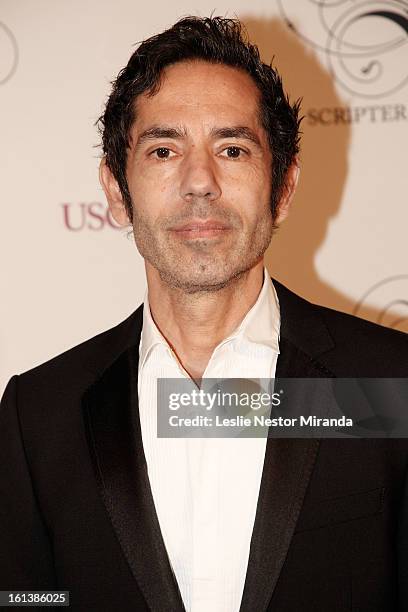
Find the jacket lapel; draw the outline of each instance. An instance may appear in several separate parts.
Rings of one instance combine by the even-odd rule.
[[[100,379],[89,388],[83,399],[86,432],[94,469],[100,493],[127,561],[150,609],[156,612],[184,612],[184,607],[177,583],[172,571],[162,537],[149,482],[141,435],[138,406],[137,380],[138,352],[137,345],[127,349],[103,374]]]
[[[265,612],[268,608],[288,551],[319,450],[320,439],[297,439],[268,437],[255,521],[251,542],[249,559],[240,612]],[[277,364],[276,379],[291,378],[312,378],[333,377],[334,374],[321,365],[316,358],[320,354],[333,348],[334,344],[323,322],[317,317],[310,307],[302,307],[302,300],[274,280],[280,305],[281,323],[280,353]],[[301,407],[296,410],[296,414],[303,412]]]

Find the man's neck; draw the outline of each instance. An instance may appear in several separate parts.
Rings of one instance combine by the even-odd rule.
[[[154,322],[171,347],[185,370],[195,379],[201,379],[210,358],[216,346],[232,333],[255,303],[261,290],[263,282],[263,261],[259,261],[255,266],[220,290],[209,292],[188,293],[170,286],[161,280],[156,270],[148,265],[146,269],[150,309]]]

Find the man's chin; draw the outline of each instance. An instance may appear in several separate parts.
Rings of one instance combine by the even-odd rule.
[[[221,275],[220,270],[212,273],[207,270],[196,270],[189,272],[184,269],[182,274],[169,273],[158,271],[163,282],[173,288],[178,289],[188,294],[203,293],[210,293],[220,291],[229,285],[242,275],[245,271],[232,271],[228,273],[225,271]]]

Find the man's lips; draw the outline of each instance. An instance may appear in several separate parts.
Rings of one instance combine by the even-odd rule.
[[[217,236],[225,232],[229,231],[231,227],[222,222],[213,220],[208,220],[206,221],[190,221],[180,226],[178,226],[170,229],[178,235],[189,238],[206,237]]]

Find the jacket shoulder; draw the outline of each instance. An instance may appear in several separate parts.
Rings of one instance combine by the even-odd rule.
[[[86,386],[91,383],[96,376],[101,373],[124,351],[133,345],[137,346],[140,336],[142,321],[142,305],[140,307],[120,323],[73,347],[37,366],[19,375],[20,382],[32,385],[47,383],[54,387],[60,381],[66,386],[71,381],[74,386]]]
[[[315,305],[326,325],[335,343],[339,355],[343,355],[355,372],[363,376],[367,368],[377,376],[390,377],[408,377],[408,335],[400,331],[388,328],[355,316],[324,307]]]
[[[379,325],[350,314],[338,311],[309,301],[301,297],[274,280],[281,308],[281,315],[288,334],[295,341],[300,338],[301,346],[306,353],[309,346],[318,346],[319,360],[338,377],[358,376],[365,377],[408,377],[408,334]],[[322,346],[321,337],[327,337]],[[316,338],[321,338],[318,345]]]

